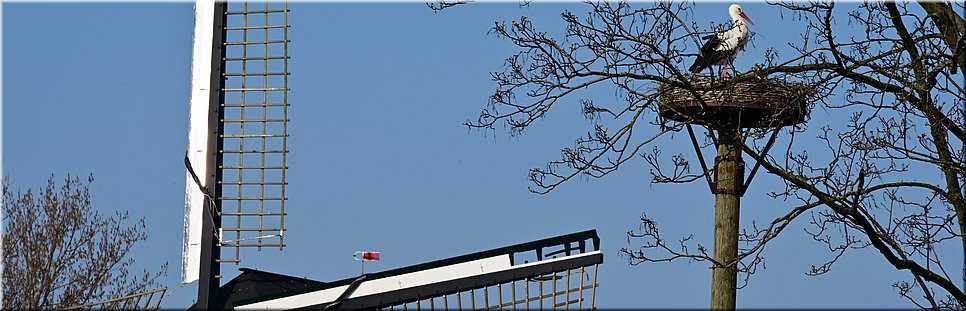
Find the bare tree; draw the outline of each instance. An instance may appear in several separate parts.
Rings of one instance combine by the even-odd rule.
[[[144,218],[128,226],[128,214],[119,212],[107,218],[91,206],[89,188],[94,176],[89,176],[86,183],[68,175],[59,189],[51,175],[46,186],[36,193],[30,190],[13,192],[6,177],[2,183],[3,199],[3,285],[6,290],[3,296],[3,309],[59,309],[139,293],[156,286],[156,279],[166,271],[166,263],[155,275],[145,271],[140,274],[130,273],[135,261],[129,254],[135,244],[146,239]]]
[[[742,230],[742,248],[735,262],[716,263],[702,245],[695,245],[691,236],[672,241],[664,240],[654,219],[642,215],[640,228],[627,233],[637,244],[622,249],[632,265],[681,259],[711,262],[716,267],[737,264],[746,282],[763,260],[764,247],[799,217],[808,222],[808,236],[829,248],[831,255],[806,273],[823,275],[849,250],[872,247],[894,268],[908,272],[910,278],[893,283],[899,294],[923,308],[964,307],[966,295],[958,285],[962,257],[937,249],[966,249],[966,204],[963,185],[966,179],[965,74],[966,64],[966,24],[963,20],[964,3],[925,2],[920,4],[884,2],[839,5],[831,1],[769,3],[780,7],[788,28],[802,34],[796,42],[769,42],[774,46],[788,44],[795,52],[785,56],[770,47],[759,54],[745,52],[744,57],[760,60],[749,70],[727,79],[705,80],[705,76],[688,74],[686,62],[697,56],[703,35],[730,25],[703,26],[693,22],[693,4],[664,2],[636,6],[625,3],[587,3],[587,13],[563,12],[560,16],[567,25],[560,36],[539,28],[525,16],[510,22],[498,22],[491,32],[515,44],[520,51],[507,58],[504,69],[491,74],[498,87],[478,119],[465,123],[472,128],[494,129],[504,125],[513,136],[521,133],[557,106],[579,105],[594,124],[572,147],[562,148],[562,158],[530,171],[531,191],[543,194],[578,176],[604,177],[632,159],[642,159],[650,166],[653,183],[679,183],[703,180],[711,170],[693,170],[692,155],[677,154],[666,160],[658,146],[668,134],[685,131],[685,123],[661,118],[658,101],[670,89],[685,89],[703,101],[704,91],[728,88],[736,84],[765,80],[804,85],[811,90],[810,102],[816,107],[849,118],[844,122],[817,120],[785,129],[779,144],[766,153],[769,129],[744,129],[740,135],[743,154],[779,181],[769,194],[788,213]],[[601,86],[615,89],[620,100],[596,101],[584,91]],[[717,125],[703,123],[705,138],[700,148],[714,148]],[[796,141],[812,140],[807,149]]]
[[[458,5],[470,3],[473,0],[462,0],[450,1],[440,0],[442,1],[431,2],[427,2],[426,4],[428,8],[437,13],[445,9],[453,7]]]

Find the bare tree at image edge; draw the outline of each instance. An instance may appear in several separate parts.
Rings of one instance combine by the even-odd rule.
[[[724,80],[688,74],[685,69],[700,48],[702,36],[729,25],[703,27],[694,22],[692,3],[586,3],[588,13],[563,12],[564,32],[558,37],[540,28],[525,16],[510,22],[498,22],[491,32],[513,43],[520,51],[507,58],[504,69],[491,74],[498,87],[478,119],[466,123],[468,127],[495,130],[498,125],[517,136],[553,109],[568,109],[577,104],[594,125],[570,147],[561,149],[562,158],[530,171],[531,191],[544,195],[577,176],[602,178],[633,159],[644,159],[655,183],[687,183],[706,179],[711,170],[693,168],[691,155],[678,154],[666,159],[657,144],[666,143],[668,134],[687,132],[686,123],[662,119],[657,102],[671,89],[684,89],[704,101],[714,100],[705,96],[740,83],[775,81],[807,86],[814,109],[849,118],[843,123],[812,119],[805,125],[782,129],[782,143],[764,152],[771,129],[745,129],[740,133],[742,154],[771,177],[780,180],[768,194],[786,214],[740,230],[741,248],[735,262],[717,262],[690,235],[670,242],[660,235],[656,221],[642,214],[640,227],[627,233],[635,245],[621,249],[632,265],[679,260],[706,261],[717,267],[736,267],[745,285],[763,261],[764,248],[796,219],[807,222],[806,235],[829,249],[831,254],[805,274],[820,275],[831,271],[836,261],[853,249],[871,249],[895,269],[909,273],[908,278],[891,284],[899,294],[921,308],[962,308],[966,303],[963,285],[962,257],[948,249],[966,250],[966,204],[963,185],[966,178],[965,115],[966,26],[962,2],[882,3],[853,4],[778,2],[789,31],[803,34],[796,42],[768,42],[792,47],[796,52],[785,56],[770,47],[763,52],[746,51],[741,57],[760,60],[751,69]],[[581,92],[601,85],[615,90],[620,100],[600,103]],[[717,124],[705,124],[701,149],[715,148]],[[801,146],[801,139],[811,142],[809,150]]]
[[[59,187],[50,175],[46,186],[35,192],[29,189],[24,192],[12,190],[9,178],[3,179],[3,286],[5,290],[3,297],[3,309],[61,309],[126,296],[156,288],[158,278],[166,272],[167,263],[156,273],[131,273],[136,260],[128,255],[136,243],[147,239],[144,218],[128,225],[128,212],[117,212],[107,217],[92,207],[89,188],[94,176],[88,176],[85,184],[75,176],[68,175]]]

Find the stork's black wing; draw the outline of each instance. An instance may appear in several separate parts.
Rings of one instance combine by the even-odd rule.
[[[722,42],[720,37],[717,33],[703,37],[706,41],[702,47],[700,53],[688,70],[691,72],[699,72],[719,62],[721,57],[720,53],[718,50]]]

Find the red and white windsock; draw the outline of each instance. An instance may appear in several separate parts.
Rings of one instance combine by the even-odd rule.
[[[378,261],[380,258],[380,253],[378,252],[362,251],[358,251],[353,254],[353,256],[356,260],[365,261]]]

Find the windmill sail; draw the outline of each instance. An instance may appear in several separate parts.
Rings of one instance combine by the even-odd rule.
[[[102,301],[64,308],[63,310],[89,310],[94,309],[117,310],[158,310],[167,288],[162,288],[136,293],[121,297]]]
[[[233,292],[230,305],[237,310],[324,309],[328,310],[393,309],[397,310],[514,309],[540,310],[549,309],[594,309],[596,305],[597,271],[603,260],[599,238],[595,229],[560,236],[394,269],[331,282],[326,282],[253,296],[244,290]]]
[[[216,5],[213,0],[197,0],[195,8],[195,17],[189,126],[189,144],[185,162],[187,168],[182,275],[182,283],[195,282],[209,268],[227,262],[239,264],[241,258],[241,248],[284,247],[287,156],[288,88],[288,7],[286,2],[250,3],[246,1],[230,2]],[[217,279],[219,269],[215,267],[210,275]]]

